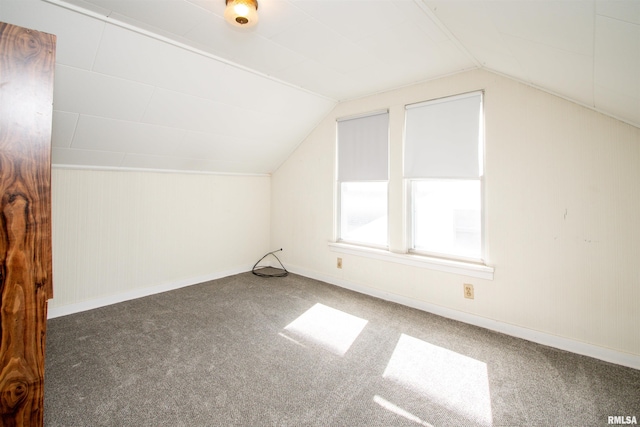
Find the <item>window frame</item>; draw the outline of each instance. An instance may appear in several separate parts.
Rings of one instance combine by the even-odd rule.
[[[485,181],[484,177],[485,165],[485,114],[484,110],[485,94],[483,89],[464,93],[456,94],[405,105],[403,140],[403,205],[405,220],[404,234],[405,248],[405,253],[437,259],[456,261],[473,264],[485,265],[486,254],[485,209]],[[480,94],[479,145],[479,174],[478,178],[442,177],[416,178],[406,178],[404,168],[406,144],[407,114],[407,107],[440,103],[475,96]],[[454,254],[428,251],[415,248],[415,228],[413,189],[413,183],[419,181],[435,181],[437,180],[452,180],[479,181],[480,185],[480,254],[478,258]]]
[[[390,133],[390,122],[390,112],[388,108],[376,110],[364,113],[336,118],[335,139],[335,184],[334,188],[336,205],[334,222],[335,226],[334,229],[335,237],[334,242],[342,244],[352,245],[367,248],[385,250],[389,250],[390,245],[389,208],[389,191]],[[361,180],[355,181],[351,180],[345,181],[340,181],[340,157],[339,134],[339,122],[376,116],[377,115],[385,114],[387,118],[386,140],[387,158],[386,171],[387,169],[387,180]],[[356,182],[384,182],[386,186],[385,196],[386,200],[386,244],[379,244],[350,240],[342,238],[342,183],[354,183]]]
[[[423,269],[489,280],[494,280],[494,267],[486,263],[488,252],[488,237],[486,233],[486,216],[487,212],[485,170],[486,155],[485,112],[485,89],[478,89],[471,91],[405,104],[398,103],[383,109],[336,118],[335,142],[334,206],[333,238],[328,243],[328,249],[334,253],[360,257]],[[410,200],[410,182],[413,178],[405,178],[404,171],[406,124],[407,115],[406,110],[407,105],[413,105],[443,99],[470,95],[475,93],[481,94],[481,110],[482,114],[480,122],[481,150],[480,176],[481,226],[481,259],[458,257],[421,251],[410,251],[412,237],[410,233],[411,210],[407,207]],[[386,111],[389,118],[387,147],[388,151],[387,208],[387,246],[374,246],[341,239],[341,190],[338,175],[338,130],[337,123],[342,120],[366,116]],[[399,116],[401,110],[404,114],[401,120]]]

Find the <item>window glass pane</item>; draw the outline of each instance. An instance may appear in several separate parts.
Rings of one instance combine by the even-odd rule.
[[[387,182],[348,182],[341,183],[340,230],[342,240],[359,243],[387,246]]]
[[[481,244],[481,184],[479,180],[417,180],[412,182],[413,233],[413,248],[420,251],[479,259],[482,257]]]

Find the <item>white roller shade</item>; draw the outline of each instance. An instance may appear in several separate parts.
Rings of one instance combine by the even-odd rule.
[[[338,121],[338,180],[342,182],[365,181],[388,181],[388,111],[371,115]]]
[[[476,93],[457,96],[406,106],[404,166],[404,174],[406,178],[478,178],[481,174],[481,113],[482,93]]]

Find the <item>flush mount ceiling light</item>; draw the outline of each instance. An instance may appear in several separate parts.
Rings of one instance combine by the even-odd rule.
[[[258,16],[257,12],[258,4],[257,0],[225,0],[226,4],[226,8],[224,14],[224,16],[227,22],[236,27],[247,28],[254,26],[258,21]]]

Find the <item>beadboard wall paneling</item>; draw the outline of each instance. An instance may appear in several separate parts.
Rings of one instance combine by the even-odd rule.
[[[638,218],[640,210],[640,129],[537,89],[487,71],[476,70],[372,96],[339,104],[272,176],[272,245],[289,249],[281,257],[292,269],[371,291],[374,295],[387,294],[425,306],[436,306],[496,322],[540,333],[636,357],[640,356],[640,334],[636,331],[640,320],[640,229]],[[494,280],[485,280],[333,252],[326,243],[334,239],[335,173],[335,118],[390,108],[390,154],[392,174],[401,168],[404,105],[476,90],[485,90],[486,165],[485,170],[485,223],[488,264],[495,267]],[[394,177],[389,182],[391,250],[403,250],[402,179]],[[475,285],[475,300],[463,299],[463,282]],[[343,268],[336,269],[336,256],[343,257]]]
[[[248,270],[259,257],[269,251],[270,199],[270,176],[247,176],[84,170],[54,168],[52,174],[53,260],[55,293],[49,307],[53,310],[94,300],[102,300],[177,283],[186,283],[191,279],[212,276],[219,272],[235,270]]]

